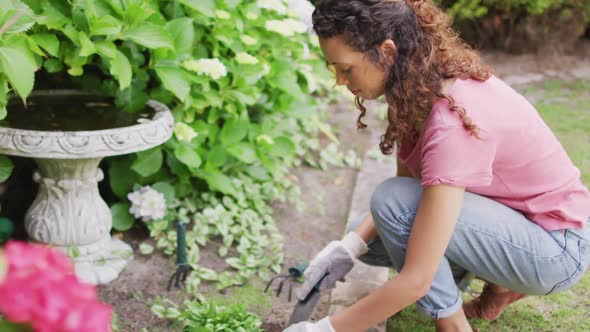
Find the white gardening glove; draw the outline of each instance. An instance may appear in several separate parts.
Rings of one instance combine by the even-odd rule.
[[[301,322],[290,326],[286,329],[282,332],[336,332],[331,324],[329,317],[326,317],[321,320],[315,323],[309,322]]]
[[[354,259],[368,251],[367,245],[356,232],[349,232],[342,240],[330,242],[324,249],[322,249],[310,263],[304,273],[304,282],[297,292],[297,296],[299,300],[304,300],[310,292],[316,285],[321,280],[318,286],[319,291],[332,287],[336,281],[341,280],[352,268],[354,264]]]

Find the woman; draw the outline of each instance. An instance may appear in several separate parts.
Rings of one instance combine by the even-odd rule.
[[[381,183],[373,194],[369,214],[340,241],[333,241],[312,260],[298,295],[302,300],[319,280],[320,290],[330,287],[351,269],[355,256],[368,263],[395,267],[400,273],[369,295],[343,311],[314,323],[305,322],[291,326],[285,331],[362,331],[383,321],[413,303],[434,320],[437,331],[472,331],[467,318],[495,319],[507,305],[525,296],[549,294],[569,288],[581,278],[590,264],[590,194],[581,182],[580,173],[535,109],[521,96],[492,74],[476,53],[460,40],[450,27],[450,19],[430,1],[392,0],[324,0],[319,3],[313,15],[313,24],[328,64],[335,69],[337,84],[344,85],[354,94],[361,113],[357,125],[364,128],[361,120],[366,111],[361,101],[385,95],[388,105],[388,127],[380,142],[382,153],[389,154],[397,147],[398,176]],[[457,284],[469,271],[488,282],[480,298],[463,305]]]

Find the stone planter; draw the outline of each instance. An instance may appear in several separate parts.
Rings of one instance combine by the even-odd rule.
[[[103,284],[114,280],[132,257],[131,247],[119,240],[111,238],[112,217],[108,206],[99,194],[98,183],[104,176],[98,165],[103,157],[126,154],[148,149],[164,143],[172,134],[173,120],[171,113],[166,106],[155,101],[149,101],[141,116],[132,116],[114,108],[111,99],[79,91],[67,90],[38,91],[29,96],[26,109],[19,100],[10,99],[7,120],[0,122],[0,154],[34,158],[39,168],[34,174],[34,180],[39,183],[38,193],[25,218],[25,226],[28,234],[33,240],[57,247],[71,255],[74,259],[77,275],[84,281]]]

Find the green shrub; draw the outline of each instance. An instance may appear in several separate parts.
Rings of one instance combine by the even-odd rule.
[[[527,15],[540,15],[554,9],[558,8],[562,9],[569,8],[573,8],[583,11],[587,20],[590,19],[590,3],[582,0],[437,0],[438,3],[447,8],[449,14],[458,20],[462,20],[466,19],[471,20],[481,17],[492,12],[521,13]]]
[[[455,28],[461,32],[462,37],[478,47],[501,49],[514,52],[535,51],[543,50],[553,52],[568,51],[574,49],[577,42],[583,36],[590,19],[590,1],[580,0],[436,0],[455,19]]]
[[[322,122],[318,111],[326,104],[312,95],[326,95],[328,73],[319,57],[317,40],[306,33],[299,22],[282,9],[278,1],[266,5],[277,9],[263,8],[254,0],[183,0],[173,1],[139,0],[0,0],[0,119],[5,118],[8,95],[13,92],[24,98],[35,88],[75,88],[100,91],[115,98],[117,104],[124,112],[138,112],[150,97],[167,104],[172,111],[176,122],[174,137],[160,147],[131,155],[108,159],[106,165],[111,188],[119,201],[112,206],[114,229],[125,230],[131,227],[127,194],[140,186],[150,185],[165,195],[169,213],[164,219],[147,223],[153,236],[159,239],[159,247],[173,255],[175,247],[174,223],[179,220],[188,224],[187,242],[190,264],[196,269],[189,278],[192,291],[203,280],[217,281],[221,288],[242,283],[254,273],[267,277],[271,267],[278,272],[282,261],[281,238],[274,224],[268,204],[270,200],[298,196],[298,190],[287,170],[304,160],[311,164],[317,164],[310,151],[319,149],[318,130],[330,134],[330,129]],[[219,244],[219,253],[239,274],[228,271],[219,274],[198,265],[199,248],[214,240]],[[5,179],[12,166],[3,156],[0,160],[0,176]]]

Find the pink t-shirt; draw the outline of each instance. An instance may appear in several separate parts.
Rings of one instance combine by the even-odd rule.
[[[447,101],[442,99],[435,104],[425,124],[424,132],[414,146],[402,146],[398,152],[398,158],[414,175],[421,178],[423,187],[439,184],[465,187],[467,191],[488,197],[519,211],[546,230],[573,228],[582,228],[590,216],[590,192],[581,182],[580,174],[557,139],[535,109],[527,100],[498,78],[493,76],[485,82],[457,79],[448,91],[457,105],[464,107],[467,114],[479,128],[482,141],[471,135],[463,126],[463,122],[457,113],[450,110]]]

